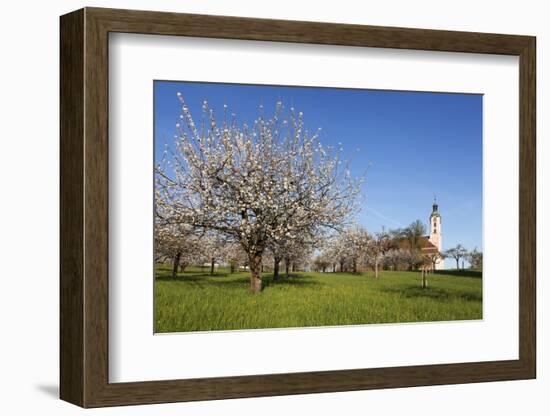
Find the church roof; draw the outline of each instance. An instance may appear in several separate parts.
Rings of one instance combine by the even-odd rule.
[[[418,238],[418,247],[421,251],[421,253],[426,254],[434,254],[439,253],[438,248],[430,241],[428,236],[423,236]],[[407,238],[402,238],[394,241],[397,248],[406,249],[410,249],[411,243]]]

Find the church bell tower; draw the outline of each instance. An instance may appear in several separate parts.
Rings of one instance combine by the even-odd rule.
[[[437,247],[441,253],[442,247],[441,222],[441,217],[438,210],[438,206],[435,196],[434,201],[432,207],[432,212],[429,219],[430,229],[430,233],[429,240],[433,245]]]

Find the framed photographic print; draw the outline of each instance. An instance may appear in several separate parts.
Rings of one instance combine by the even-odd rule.
[[[61,16],[61,381],[60,398],[83,407],[92,407],[523,379],[536,376],[535,293],[535,159],[535,37],[90,8]]]

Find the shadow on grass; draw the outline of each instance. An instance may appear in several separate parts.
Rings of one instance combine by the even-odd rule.
[[[155,279],[158,281],[179,281],[186,282],[201,281],[205,281],[211,279],[224,278],[230,275],[226,273],[215,273],[213,276],[208,273],[202,273],[184,274],[178,273],[177,277],[172,277],[171,274],[165,274],[157,275]]]
[[[240,277],[236,276],[232,279],[223,279],[231,275],[226,273],[219,273],[212,275],[208,273],[195,273],[191,274],[180,274],[176,277],[166,276],[157,276],[155,280],[165,282],[177,282],[186,285],[199,288],[218,287],[234,288],[246,286],[250,280],[246,277]]]
[[[211,275],[208,273],[194,273],[192,274],[180,274],[176,277],[172,277],[169,273],[168,275],[163,274],[156,277],[155,281],[174,282],[179,282],[203,288],[208,287],[225,287],[229,288],[247,286],[250,282],[249,276],[240,276],[236,275],[232,278],[228,279],[221,279],[233,276],[228,273],[218,273]],[[318,285],[322,284],[313,279],[306,276],[294,274],[290,274],[289,277],[280,277],[276,282],[271,275],[264,275],[262,280],[264,289],[271,286],[307,286]]]
[[[465,301],[480,302],[482,301],[482,295],[480,294],[469,292],[460,292],[448,291],[440,288],[434,287],[423,288],[419,286],[409,286],[404,288],[394,289],[384,289],[383,292],[399,295],[406,298],[427,298],[443,302],[445,302],[451,299],[460,299]]]
[[[481,279],[482,277],[482,272],[480,271],[466,269],[462,270],[458,270],[454,269],[456,270],[436,270],[435,272],[436,276],[437,274],[453,276],[462,277],[469,277]]]
[[[321,283],[308,276],[295,274],[289,274],[289,277],[284,276],[280,276],[278,280],[274,280],[272,276],[267,276],[262,279],[263,281],[264,288],[271,286],[312,286],[321,285]]]

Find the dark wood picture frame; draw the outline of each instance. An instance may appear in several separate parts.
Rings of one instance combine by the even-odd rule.
[[[60,82],[61,186],[60,297],[60,395],[62,399],[83,407],[91,407],[344,391],[385,388],[526,379],[536,377],[536,274],[536,228],[535,65],[536,42],[535,37],[367,26],[107,9],[86,8],[62,16],[60,20]],[[355,46],[510,55],[519,56],[520,173],[519,198],[519,360],[514,360],[281,374],[123,383],[109,383],[108,372],[108,34],[115,32]]]

